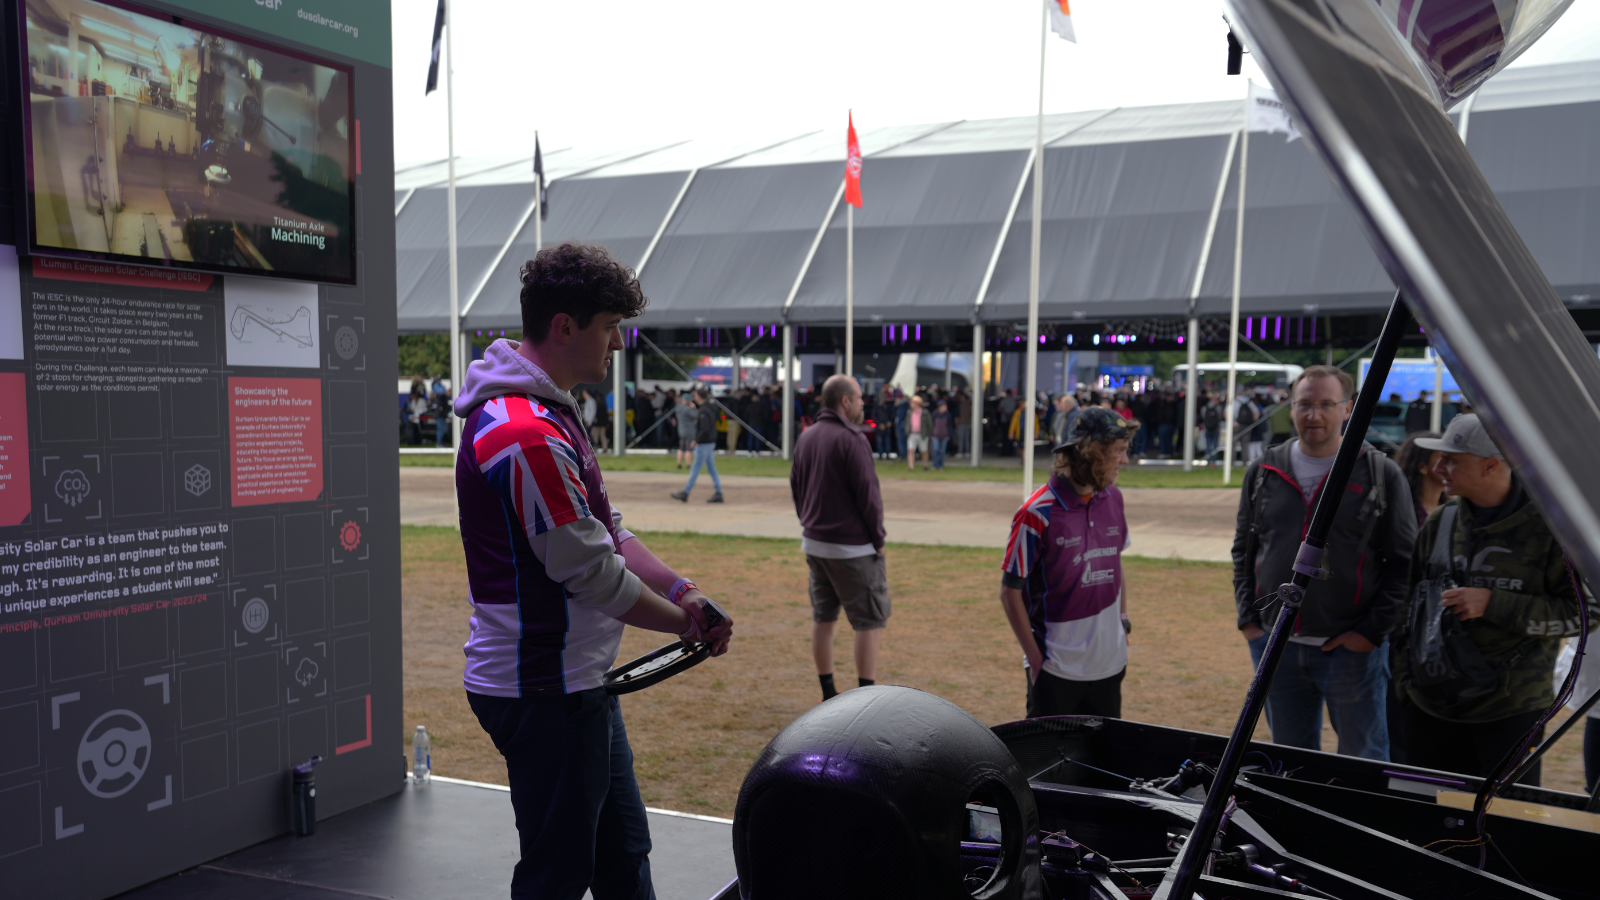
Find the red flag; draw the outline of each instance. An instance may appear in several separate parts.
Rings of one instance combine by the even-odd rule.
[[[860,179],[862,168],[862,158],[856,133],[853,124],[853,112],[849,121],[847,140],[847,159],[845,173],[845,201],[859,209],[862,205],[862,198],[860,188]]]

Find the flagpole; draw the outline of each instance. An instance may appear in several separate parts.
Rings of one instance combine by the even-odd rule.
[[[844,371],[847,376],[853,375],[853,216],[854,204],[847,204],[847,275],[846,298],[845,347]]]
[[[460,398],[463,384],[464,368],[460,312],[457,254],[456,172],[453,138],[453,29],[450,24],[451,14],[450,5],[446,3],[445,18],[447,125],[448,170],[447,209],[448,255],[450,302],[451,389],[453,400]],[[451,415],[453,446],[460,447],[463,421],[459,416]]]
[[[1246,123],[1241,129],[1240,142],[1240,161],[1232,294],[1230,321],[1229,363],[1227,381],[1227,401],[1230,412],[1226,420],[1226,435],[1224,477],[1224,485],[1231,485],[1235,430],[1235,422],[1238,411],[1235,401],[1239,334],[1238,323],[1240,308],[1243,239],[1248,150],[1248,93]]]
[[[1031,251],[1025,386],[1026,390],[1023,406],[1023,441],[1024,497],[1031,495],[1034,475],[1034,450],[1036,417],[1034,407],[1037,383],[1038,320],[1039,316],[1042,225],[1043,110],[1044,104],[1046,50],[1049,26],[1049,7],[1041,3],[1041,18],[1039,84],[1033,178]]]

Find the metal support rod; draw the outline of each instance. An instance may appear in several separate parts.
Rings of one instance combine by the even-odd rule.
[[[1191,317],[1188,324],[1187,349],[1187,373],[1185,389],[1185,408],[1183,452],[1183,466],[1185,472],[1192,471],[1194,462],[1197,406],[1199,323],[1197,318]]]
[[[774,444],[758,431],[754,430],[727,407],[713,396],[709,400],[725,413],[729,419],[741,425],[744,430],[752,433],[768,447],[775,452],[782,452],[782,448]],[[695,381],[677,363],[645,335],[641,333],[638,337],[654,352],[664,360],[687,381]]]
[[[1275,671],[1284,653],[1305,589],[1322,558],[1329,531],[1361,449],[1369,425],[1410,314],[1397,290],[1385,322],[1368,376],[1380,388],[1359,392],[1345,433],[1350,439],[1342,440],[1331,470],[1317,496],[1311,522],[1300,548],[1291,582],[1278,588],[1280,608],[1259,666],[1251,681],[1241,713],[1217,768],[1217,772],[1189,838],[1156,896],[1157,900],[1190,900],[1209,860],[1243,760],[1267,698]]]
[[[1253,341],[1248,338],[1241,337],[1240,340],[1256,352],[1266,357],[1269,362],[1278,365],[1282,365],[1281,361]]]
[[[657,418],[650,428],[638,434],[626,445],[629,450],[638,445],[648,437],[664,425],[671,413],[665,412]]]
[[[1597,689],[1559,726],[1534,750],[1530,754],[1505,782],[1508,786],[1521,780],[1536,763],[1578,722],[1586,718],[1587,714],[1600,699],[1600,689]],[[1574,665],[1581,665],[1582,660],[1575,660]]]
[[[981,464],[983,437],[982,431],[985,382],[983,367],[983,355],[985,325],[976,323],[973,327],[972,375],[968,388],[969,405],[971,409],[969,444],[970,465],[975,468]]]
[[[625,370],[626,350],[615,350],[612,355],[613,393],[612,454],[618,457],[624,456],[627,425],[626,413],[627,405],[625,386]]]
[[[793,441],[792,431],[795,400],[795,387],[793,375],[794,339],[793,325],[785,324],[782,331],[783,360],[782,365],[782,396],[781,430],[782,459],[787,460],[791,457]]]

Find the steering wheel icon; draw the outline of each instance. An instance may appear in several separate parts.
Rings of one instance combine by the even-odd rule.
[[[148,768],[152,747],[151,733],[143,719],[130,710],[119,709],[107,712],[95,719],[81,739],[78,751],[77,766],[80,781],[92,795],[106,799],[122,796],[136,786]]]

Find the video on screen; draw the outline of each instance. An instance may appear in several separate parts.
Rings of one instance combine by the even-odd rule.
[[[32,245],[34,252],[345,283],[354,283],[351,71],[125,6],[88,0],[26,0],[24,7]]]

